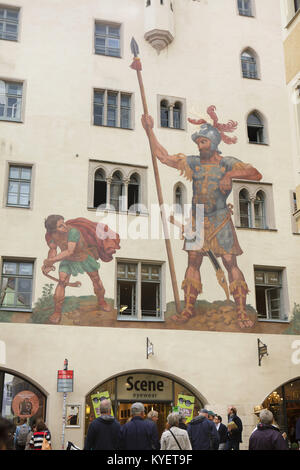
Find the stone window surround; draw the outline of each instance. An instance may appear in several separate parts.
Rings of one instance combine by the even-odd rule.
[[[128,189],[128,184],[129,184],[131,175],[138,174],[140,178],[140,200],[139,202],[144,210],[140,212],[129,212],[127,207],[120,212],[132,215],[148,215],[148,210],[147,213],[144,209],[148,207],[147,192],[147,166],[143,166],[100,160],[90,159],[89,162],[88,185],[88,210],[98,210],[94,206],[94,181],[96,170],[102,169],[106,175],[107,187],[107,201],[110,202],[110,185],[113,174],[118,171],[123,175],[124,193],[125,200],[127,201]],[[112,209],[104,209],[108,212],[116,212]]]
[[[248,180],[233,180],[233,189],[234,211],[234,221],[236,228],[243,230],[254,230],[277,231],[275,221],[274,205],[273,192],[273,187],[272,183],[253,182]],[[255,220],[254,213],[254,201],[258,192],[261,191],[265,194],[265,214],[266,228],[246,227],[241,227],[240,222],[239,193],[244,189],[248,191],[251,204],[252,217],[251,218],[253,222]]]
[[[142,321],[149,322],[164,322],[164,315],[166,311],[166,295],[165,291],[166,287],[166,262],[162,261],[143,259],[135,259],[121,258],[115,257],[115,284],[114,307],[117,311],[118,305],[117,306],[118,299],[118,271],[117,267],[118,263],[134,263],[138,264],[138,283],[142,282],[141,281],[141,273],[140,268],[142,264],[147,264],[156,265],[160,266],[161,270],[161,277],[160,281],[161,293],[160,291],[161,296],[160,300],[161,308],[161,318],[142,318],[140,306],[138,306],[138,313],[137,317],[116,317],[120,321],[125,321],[138,322]],[[136,296],[140,296],[140,292],[138,292]]]
[[[159,127],[161,129],[184,130],[186,130],[186,99],[172,96],[164,95],[157,95],[157,112]],[[179,128],[174,128],[172,124],[173,114],[173,112],[169,113],[170,117],[170,126],[166,127],[161,126],[161,113],[160,115],[161,102],[164,101],[164,100],[168,102],[169,108],[169,109],[174,107],[175,103],[177,103],[177,102],[181,104],[181,127]]]

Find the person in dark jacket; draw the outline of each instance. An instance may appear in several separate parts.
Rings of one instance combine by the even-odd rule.
[[[256,430],[251,434],[249,441],[249,450],[288,450],[288,448],[285,440],[282,436],[280,431],[277,427],[272,425],[273,421],[273,413],[266,409],[261,411],[260,416],[260,422],[257,426]]]
[[[296,432],[295,430],[296,437],[295,435],[297,442],[298,440],[299,449],[300,451],[300,416],[297,420],[296,425]]]
[[[239,446],[242,441],[242,435],[243,427],[241,419],[237,416],[237,409],[232,406],[228,408],[228,439],[226,445],[226,450],[239,450]]]
[[[137,402],[132,405],[131,412],[132,419],[123,426],[121,430],[121,450],[160,450],[160,445],[157,427],[153,421],[148,420],[144,420],[144,404]]]
[[[208,419],[208,411],[205,409],[201,409],[198,416],[192,420],[189,424],[187,429],[191,444],[193,450],[218,450],[219,444],[219,438],[217,430],[214,422]]]
[[[110,400],[103,400],[100,404],[100,412],[101,416],[95,419],[89,426],[84,448],[84,450],[118,450],[120,447],[120,436],[121,428],[120,424],[111,414],[111,404]]]
[[[218,415],[215,415],[214,420],[215,425],[219,435],[219,441],[220,439],[218,451],[219,450],[225,450],[227,439],[228,432],[227,428],[222,422],[222,417]]]

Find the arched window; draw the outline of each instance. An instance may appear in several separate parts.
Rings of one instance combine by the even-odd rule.
[[[147,7],[151,5],[151,0],[146,0],[146,7]]]
[[[248,190],[244,189],[240,191],[239,196],[239,200],[240,220],[240,226],[246,228],[250,228],[252,224],[251,221],[251,202],[250,200]]]
[[[258,191],[256,195],[256,197],[254,201],[254,207],[255,227],[258,228],[266,228],[265,209],[265,195],[262,191]]]
[[[176,213],[180,213],[183,214],[184,208],[184,198],[183,189],[181,185],[182,184],[177,184],[174,189],[174,202],[175,208],[174,208]]]
[[[265,143],[265,133],[264,124],[263,120],[257,112],[256,111],[249,114],[247,121],[247,127],[249,142],[252,143],[259,143],[257,144]]]
[[[252,0],[238,0],[238,10],[240,15],[245,16],[253,16],[252,13]]]
[[[99,169],[95,172],[94,183],[94,200],[93,207],[97,207],[100,205],[106,205],[107,195],[107,185],[106,178],[104,170],[100,169]]]
[[[122,209],[122,199],[121,199],[124,193],[124,188],[123,177],[120,171],[115,171],[112,177],[110,188],[110,205],[114,207],[116,211],[118,211]]]
[[[177,129],[181,129],[181,109],[182,107],[180,102],[176,102],[174,105],[173,110],[173,127]]]
[[[258,78],[257,61],[257,60],[254,53],[253,52],[249,50],[245,50],[241,55],[241,59],[242,73],[244,78],[247,78],[254,79]]]
[[[169,118],[169,105],[167,101],[166,100],[162,100],[160,104],[160,113],[161,123],[161,127],[170,127]]]
[[[137,211],[137,207],[135,207],[139,204],[140,200],[140,178],[138,174],[134,173],[130,178],[128,186],[128,195],[127,206],[129,211],[132,210],[136,212]],[[133,207],[132,209],[130,208]]]

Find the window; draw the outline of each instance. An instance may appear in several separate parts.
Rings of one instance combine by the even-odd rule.
[[[174,201],[173,199],[174,207],[174,212],[178,214],[184,214],[184,206],[186,202],[186,190],[185,186],[181,183],[177,183],[174,187]]]
[[[8,189],[7,196],[7,206],[21,207],[28,208],[30,207],[31,179],[32,175],[32,168],[30,167],[10,165],[9,170]]]
[[[262,191],[258,191],[258,192],[255,199],[253,205],[254,203],[255,228],[262,228],[262,229],[266,228],[265,211],[265,196],[263,192]]]
[[[105,172],[101,169],[98,169],[95,174],[94,183],[94,207],[97,207],[101,205],[106,205],[107,199],[107,185]]]
[[[33,264],[33,262],[8,260],[4,260],[2,268],[1,290],[0,297],[0,308],[5,309],[19,309],[27,310],[31,309],[32,299]]]
[[[121,53],[120,48],[120,25],[107,24],[96,22],[95,25],[95,53],[97,54],[109,56],[120,57]]]
[[[124,128],[125,129],[132,129],[132,96],[131,94],[105,90],[94,90],[94,125],[103,126]]]
[[[129,319],[129,318],[142,320],[153,319],[159,319],[162,317],[161,306],[161,266],[154,264],[138,262],[133,263],[129,262],[118,262],[117,269],[117,288],[118,298],[117,302],[118,314],[119,319]]]
[[[259,319],[274,320],[287,320],[287,318],[283,311],[282,275],[282,270],[275,270],[255,269],[255,282],[256,304]]]
[[[252,226],[251,215],[251,204],[248,191],[244,189],[240,191],[239,198],[240,219],[240,226],[245,228],[249,228]]]
[[[0,39],[3,39],[13,41],[17,41],[18,37],[19,10],[15,8],[0,7]]]
[[[132,214],[147,214],[146,204],[147,194],[146,182],[147,178],[147,167],[121,163],[115,163],[103,161],[90,160],[89,165],[88,207],[90,209],[95,209],[102,206],[99,210],[105,210],[126,212],[128,211]]]
[[[128,190],[127,205],[129,211],[136,211],[138,208],[139,200],[140,186],[140,179],[139,175],[135,173],[135,174],[131,175],[130,178],[128,186]]]
[[[295,14],[300,8],[300,0],[294,0]]]
[[[265,132],[264,123],[262,119],[258,113],[257,112],[253,112],[248,116],[247,123],[247,128],[249,143],[263,144],[267,143],[265,141]]]
[[[117,211],[122,210],[122,198],[124,195],[124,188],[123,177],[120,171],[117,171],[113,174],[110,186],[110,206],[111,206]]]
[[[23,86],[21,83],[11,82],[5,82],[2,80],[0,80],[0,120],[21,121],[22,99]]]
[[[233,180],[233,193],[234,205],[237,209],[234,213],[235,224],[237,228],[257,229],[268,230],[276,230],[274,205],[273,190],[272,184],[261,182],[254,182],[238,180]]]
[[[238,0],[238,10],[240,15],[245,16],[253,16],[252,13],[252,0]]]
[[[254,54],[248,50],[242,53],[241,58],[242,72],[243,78],[257,79],[258,78],[257,65],[257,61]]]
[[[170,97],[159,97],[159,119],[161,127],[177,129],[183,129],[185,120],[184,113],[185,115],[185,101],[182,99],[178,99]]]

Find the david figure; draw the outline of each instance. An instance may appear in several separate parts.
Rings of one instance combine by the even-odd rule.
[[[200,129],[192,135],[192,139],[198,147],[199,155],[187,156],[183,154],[170,155],[167,151],[158,141],[153,131],[154,123],[153,118],[148,115],[142,116],[142,124],[150,141],[155,155],[162,163],[178,170],[193,184],[192,213],[194,218],[196,211],[196,205],[200,204],[204,205],[204,244],[201,249],[187,249],[187,239],[184,248],[188,255],[188,264],[182,286],[184,291],[185,305],[183,311],[172,318],[182,324],[195,315],[195,304],[197,297],[202,291],[200,268],[204,257],[210,250],[216,257],[220,257],[228,273],[229,289],[236,305],[237,321],[240,328],[251,328],[253,323],[246,314],[246,298],[249,291],[244,276],[237,263],[237,257],[243,253],[239,244],[234,226],[231,219],[231,210],[227,203],[227,198],[231,192],[233,179],[243,179],[255,181],[261,180],[262,176],[252,165],[244,163],[235,157],[222,157],[218,146],[222,141],[228,144],[235,144],[238,139],[228,137],[225,133],[234,131],[237,127],[237,122],[230,121],[226,124],[220,124],[216,115],[214,106],[210,106],[206,111],[213,121],[212,125],[203,120],[195,121],[189,120],[194,124],[200,125]]]

